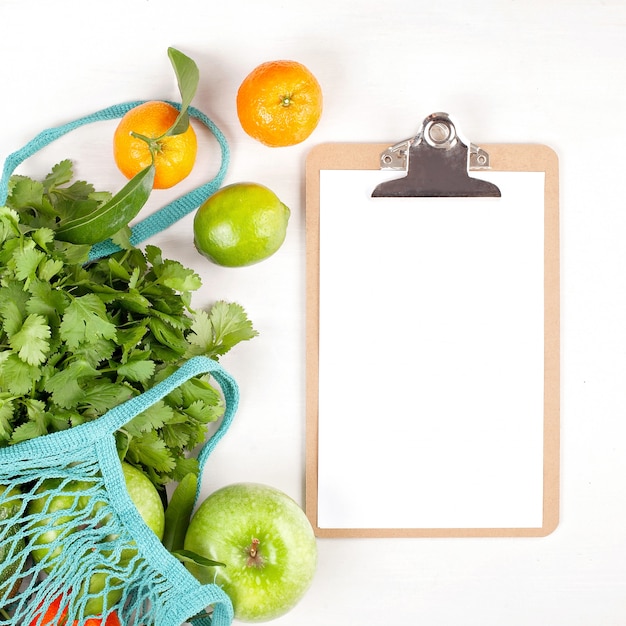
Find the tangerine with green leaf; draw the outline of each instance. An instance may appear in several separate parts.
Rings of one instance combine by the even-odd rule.
[[[132,108],[121,119],[114,133],[113,144],[114,159],[121,172],[130,179],[151,164],[154,152],[155,175],[153,187],[158,190],[172,187],[180,182],[190,174],[196,161],[197,151],[197,137],[193,127],[190,123],[186,130],[179,134],[167,134],[168,130],[174,125],[179,113],[178,109],[169,103],[160,101],[149,101]]]

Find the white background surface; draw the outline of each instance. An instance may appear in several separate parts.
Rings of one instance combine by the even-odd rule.
[[[209,462],[205,491],[239,480],[256,480],[277,486],[304,503],[304,159],[309,147],[324,140],[397,142],[414,134],[425,115],[442,110],[453,114],[467,137],[475,143],[534,142],[549,144],[560,155],[562,219],[562,520],[556,532],[544,539],[319,540],[319,570],[314,585],[298,607],[275,623],[293,626],[391,624],[401,626],[622,626],[626,621],[626,462],[625,445],[626,302],[623,279],[626,257],[626,220],[624,182],[626,123],[626,4],[621,0],[507,0],[377,1],[317,0],[313,2],[262,0],[215,2],[196,0],[109,0],[105,2],[1,0],[0,159],[41,130],[126,99],[175,98],[177,93],[165,49],[171,44],[195,58],[203,79],[194,104],[209,114],[228,136],[233,158],[226,182],[253,180],[270,186],[293,211],[287,240],[279,253],[260,265],[238,270],[216,269],[192,251],[190,217],[154,241],[168,254],[197,269],[205,280],[197,305],[223,298],[242,302],[262,335],[222,360],[242,386],[242,403],[234,425]],[[291,148],[269,149],[245,136],[237,121],[234,102],[239,83],[256,64],[281,57],[303,61],[318,76],[325,93],[325,113],[316,133],[305,143]],[[109,152],[112,125],[70,135],[23,167],[25,173],[44,174],[57,157],[73,157],[82,176],[106,188],[122,186]],[[217,145],[206,137],[206,172],[216,171]],[[371,311],[381,324],[393,325],[382,303]]]

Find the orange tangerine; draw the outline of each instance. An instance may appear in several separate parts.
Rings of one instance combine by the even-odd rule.
[[[151,148],[154,152],[155,173],[154,188],[159,189],[170,188],[188,176],[195,163],[197,152],[197,136],[191,124],[184,133],[176,135],[164,135],[174,123],[178,115],[178,110],[170,104],[162,101],[150,101],[133,108],[122,117],[115,131],[113,141],[114,159],[121,172],[130,179],[152,162]],[[135,135],[142,135],[149,142]]]
[[[279,60],[264,63],[255,68],[243,81],[239,88],[236,100],[238,117],[242,127],[247,134],[264,144],[271,147],[288,146],[302,142],[309,137],[318,124],[322,112],[323,96],[320,84],[310,70],[299,62],[288,60]]]

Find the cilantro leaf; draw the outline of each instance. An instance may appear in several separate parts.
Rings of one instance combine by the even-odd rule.
[[[196,457],[177,456],[175,460],[175,468],[170,473],[172,480],[179,482],[187,475],[192,473],[197,475],[199,471],[199,463]]]
[[[137,415],[124,427],[125,431],[132,436],[138,437],[144,433],[157,430],[167,423],[173,416],[173,412],[171,408],[166,405],[163,401],[158,401],[153,405]]]
[[[238,304],[220,301],[215,304],[209,313],[202,311],[197,312],[190,333],[187,338],[189,345],[186,356],[205,355],[211,357],[222,355],[229,351],[233,346],[242,341],[251,339],[258,334],[253,328],[245,313],[244,309]]]
[[[158,276],[158,282],[176,291],[184,292],[189,291],[195,291],[201,287],[201,280],[198,274],[192,270],[184,267],[179,261],[167,260],[159,267]]]
[[[220,405],[221,397],[217,390],[209,383],[208,376],[193,378],[180,385],[179,390],[181,395],[180,404],[186,407],[198,401],[202,402],[206,406]]]
[[[15,443],[47,434],[50,420],[50,415],[46,410],[46,406],[44,402],[36,399],[28,398],[23,402],[23,406],[26,412],[27,420],[18,426],[14,431],[11,440]]]
[[[215,420],[221,412],[221,410],[200,400],[197,400],[185,407],[184,412],[187,416],[192,418],[199,423],[207,422]]]
[[[96,338],[88,343],[84,343],[74,350],[72,355],[78,359],[81,359],[87,362],[95,368],[104,367],[114,355],[116,351],[116,345],[114,341],[101,338]]]
[[[53,289],[49,281],[38,279],[30,284],[28,290],[30,297],[25,304],[25,308],[28,313],[36,313],[45,316],[51,324],[58,326],[60,320],[60,316],[65,309],[66,303],[65,296],[61,290]]]
[[[35,243],[41,248],[45,250],[48,250],[48,245],[54,242],[54,231],[49,228],[43,228],[43,227],[34,231],[31,236]]]
[[[138,346],[148,331],[146,323],[139,323],[129,327],[118,329],[117,334],[117,340],[118,344],[122,349],[122,353],[121,362],[124,363],[128,360],[128,355]],[[141,380],[139,377],[137,380]]]
[[[9,393],[0,393],[0,442],[5,442],[11,440],[12,428],[11,421],[13,421],[15,406],[15,398]]]
[[[99,415],[103,413],[132,397],[131,391],[129,387],[119,383],[114,383],[106,380],[94,381],[85,390],[80,404],[87,404],[91,410],[96,410]]]
[[[46,256],[43,252],[34,248],[34,242],[31,246],[27,246],[19,250],[14,251],[13,258],[15,265],[15,275],[18,280],[24,281],[26,287],[33,280],[37,278],[37,270],[39,265]]]
[[[17,396],[26,396],[32,391],[36,383],[41,378],[42,372],[40,368],[34,365],[31,365],[19,358],[17,354],[11,353],[2,361],[0,361],[0,388],[9,392]]]
[[[53,166],[50,173],[46,175],[42,183],[44,191],[47,192],[56,187],[67,183],[72,179],[73,173],[73,169],[71,160],[67,159]]]
[[[182,450],[189,446],[189,444],[192,439],[190,429],[186,428],[180,428],[179,424],[181,420],[177,420],[175,424],[166,424],[162,430],[161,435],[168,448],[173,449],[178,449]]]
[[[159,343],[169,351],[179,354],[181,358],[185,352],[187,345],[182,330],[174,328],[156,317],[151,317],[148,321],[148,326],[155,341]]]
[[[9,298],[8,288],[3,288],[0,292],[6,292],[2,294],[5,299],[0,305],[0,317],[2,318],[3,326],[3,330],[6,334],[9,337],[18,332],[23,323],[24,315],[19,300]]]
[[[7,206],[17,209],[22,209],[26,207],[31,208],[40,208],[42,205],[42,199],[44,191],[44,187],[42,183],[23,176],[13,176],[14,184],[7,200]]]
[[[47,434],[47,430],[46,425],[38,421],[28,421],[16,427],[13,432],[11,439],[12,443],[17,443],[38,437]]]
[[[136,382],[146,382],[151,378],[155,371],[156,365],[154,361],[148,358],[148,352],[144,352],[132,355],[125,363],[120,364],[117,368],[117,374]]]
[[[77,406],[85,397],[85,392],[81,385],[86,378],[94,379],[97,373],[96,369],[88,362],[82,360],[78,360],[59,370],[46,381],[44,388],[48,393],[51,393],[53,402],[62,408],[69,408]]]
[[[53,208],[55,216],[59,220],[84,216],[89,214],[101,204],[107,201],[112,195],[108,192],[96,192],[93,185],[84,181],[74,181],[70,183],[73,173],[71,161],[65,160],[53,167],[51,172],[47,175],[42,184],[42,190],[43,199]]]
[[[0,207],[0,241],[4,242],[10,239],[16,238],[19,234],[19,216],[15,211],[6,207]]]
[[[46,320],[43,316],[36,314],[31,314],[26,317],[20,329],[9,336],[9,342],[13,350],[16,351],[21,359],[30,365],[37,365],[43,363],[49,350],[49,340],[51,332]]]
[[[105,306],[101,299],[95,294],[86,294],[86,295],[74,298],[65,311],[60,326],[61,337],[67,344],[70,349],[76,348],[83,342],[89,343],[95,338],[113,339],[116,335],[116,326],[108,320]]]
[[[41,280],[46,281],[50,281],[63,270],[64,264],[62,260],[56,259],[45,259],[39,266],[37,275]]]
[[[153,429],[144,433],[139,437],[134,437],[130,439],[126,455],[126,459],[143,467],[154,481],[161,482],[158,477],[160,473],[167,473],[175,469],[176,463],[170,452],[163,441]]]

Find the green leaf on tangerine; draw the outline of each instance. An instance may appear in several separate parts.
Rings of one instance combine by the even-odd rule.
[[[155,171],[155,165],[151,164],[136,175],[112,198],[94,211],[87,215],[62,222],[56,233],[57,239],[77,244],[94,244],[105,240],[124,228],[139,212],[148,199],[153,186]]]
[[[189,125],[189,121],[188,108],[196,92],[199,80],[199,71],[195,62],[190,58],[175,48],[171,47],[168,50],[168,55],[172,64],[176,76],[181,97],[181,107],[177,118],[171,128],[167,131],[166,135],[177,135],[185,132]]]

